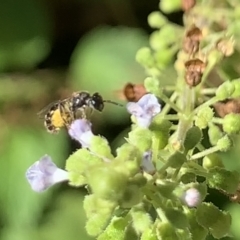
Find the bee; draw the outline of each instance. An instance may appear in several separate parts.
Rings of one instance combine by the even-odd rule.
[[[81,118],[89,118],[93,110],[98,110],[96,111],[102,112],[105,102],[111,103],[117,105],[121,105],[109,100],[103,100],[102,96],[97,92],[92,95],[85,91],[81,92],[77,92],[73,93],[71,97],[61,100],[52,103],[47,106],[38,113],[39,116],[44,118],[44,124],[48,132],[52,133],[56,133],[63,127],[69,127],[74,120]]]

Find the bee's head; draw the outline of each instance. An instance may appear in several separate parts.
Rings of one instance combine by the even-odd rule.
[[[104,102],[102,96],[98,93],[94,93],[91,98],[89,102],[89,105],[95,109],[99,111],[102,111],[104,107]]]
[[[87,105],[87,103],[91,97],[90,98],[90,94],[87,92],[76,92],[78,93],[74,93],[72,99],[72,107],[74,111],[78,109],[79,109],[85,105]]]

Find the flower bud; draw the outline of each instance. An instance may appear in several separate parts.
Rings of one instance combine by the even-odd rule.
[[[176,240],[178,239],[178,237],[176,233],[176,228],[169,222],[159,222],[156,227],[157,239],[161,239]]]
[[[224,100],[231,97],[231,96],[234,92],[235,91],[235,87],[234,84],[231,83],[231,81],[226,81],[220,85],[216,91],[216,96],[220,101],[223,100]]]
[[[144,48],[139,49],[136,55],[136,61],[143,66],[147,68],[149,68],[153,67],[155,63],[154,64],[154,59],[152,54],[150,48],[146,47],[142,47]]]
[[[88,181],[93,193],[100,197],[100,198],[117,201],[118,200],[123,196],[124,190],[127,183],[127,179],[125,175],[115,170],[111,167],[107,166],[96,166],[94,167],[88,171],[87,176]]]
[[[180,10],[181,6],[181,0],[170,0],[172,1],[166,0],[161,0],[160,3],[160,9],[165,13],[170,13]]]
[[[202,164],[204,168],[208,170],[213,168],[216,167],[220,167],[220,168],[224,167],[224,166],[220,157],[219,154],[215,153],[213,153],[209,155],[204,157],[203,160],[203,164]]]
[[[202,107],[204,108],[200,108],[200,109],[197,113],[197,115],[195,121],[195,125],[201,129],[205,129],[208,125],[209,123],[212,119],[214,115],[213,109],[209,107]]]
[[[218,41],[217,45],[217,49],[226,57],[227,57],[231,56],[234,52],[234,47],[235,43],[233,39],[232,38],[230,39],[222,39],[219,41]]]
[[[240,116],[239,114],[231,113],[229,114],[228,114],[224,117],[223,122],[223,131],[227,133],[228,134],[236,134],[240,132]]]
[[[143,208],[135,207],[131,209],[132,223],[134,228],[137,233],[141,233],[145,231],[145,229],[149,228],[150,227],[152,223],[152,219],[150,215],[151,214],[146,213],[144,209]]]
[[[235,193],[238,187],[239,181],[240,180],[238,172],[234,171],[229,171],[219,167],[217,167],[209,169],[210,176],[207,178],[207,182],[209,186],[209,187],[217,189],[226,191],[228,193]]]
[[[216,145],[220,138],[221,139],[223,136],[223,134],[220,128],[217,126],[213,124],[212,123],[209,127],[208,132],[209,140],[210,142],[213,146]]]
[[[217,146],[218,146],[220,151],[225,151],[229,150],[229,149],[232,145],[232,141],[229,137],[229,136],[226,135],[224,136],[220,139],[217,141]]]
[[[195,148],[197,144],[201,142],[202,138],[202,132],[199,128],[199,127],[194,126],[192,127],[187,131],[185,139],[183,145],[185,149],[185,151],[190,151],[188,150]]]
[[[195,188],[190,188],[187,190],[186,191],[184,195],[184,202],[185,202],[187,206],[192,207],[196,207],[201,201],[201,196],[199,191]]]
[[[148,17],[148,23],[150,27],[155,28],[160,28],[168,21],[166,17],[158,11],[153,11],[155,12],[150,13]]]
[[[234,79],[236,80],[232,80],[231,82],[234,86],[235,89],[232,95],[233,98],[237,98],[240,97],[240,79]]]

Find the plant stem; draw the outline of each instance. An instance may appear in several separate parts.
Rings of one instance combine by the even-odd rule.
[[[206,156],[207,155],[208,155],[215,152],[219,151],[219,147],[217,146],[213,146],[215,147],[212,147],[203,151],[193,155],[190,160],[194,160],[199,159]]]

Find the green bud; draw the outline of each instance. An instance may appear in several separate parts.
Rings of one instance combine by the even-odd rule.
[[[108,239],[121,240],[125,239],[125,228],[127,227],[128,223],[129,222],[125,219],[121,217],[113,217],[113,218],[110,223],[105,230],[100,236],[98,236],[97,240],[104,240]]]
[[[136,55],[136,61],[143,66],[147,68],[150,68],[154,66],[155,64],[155,62],[153,56],[151,52],[151,49],[147,47],[142,47],[144,48],[139,49]]]
[[[144,186],[147,182],[146,178],[144,177],[142,173],[139,173],[137,174],[129,180],[131,185],[132,184],[133,184],[138,186],[139,188]]]
[[[186,160],[187,160],[185,155],[179,152],[175,152],[174,154],[169,157],[168,162],[170,167],[178,169],[181,168],[181,167]]]
[[[179,239],[176,233],[176,229],[175,228],[171,223],[167,222],[159,222],[157,225],[156,229],[157,237],[160,240],[177,240]]]
[[[86,177],[85,176],[85,172],[94,165],[101,164],[103,160],[98,157],[93,155],[86,149],[81,149],[70,155],[66,162],[66,169],[69,173],[69,184],[75,186],[81,186],[87,183]]]
[[[192,208],[194,209],[189,209],[186,213],[187,218],[189,223],[189,229],[192,235],[192,239],[197,240],[205,240],[208,233],[207,229],[202,226],[197,222],[196,217],[196,209]]]
[[[144,81],[144,85],[148,93],[149,92],[150,92],[156,95],[157,96],[159,95],[160,89],[159,80],[155,78],[151,77],[147,77]]]
[[[142,197],[143,197],[141,190],[139,187],[139,186],[131,184],[132,185],[128,185],[124,192],[122,199],[120,201],[120,206],[123,208],[130,208],[136,205],[142,201]]]
[[[169,221],[173,226],[177,228],[184,229],[188,227],[188,222],[185,214],[181,211],[177,209],[171,208],[167,208],[169,209],[165,209],[165,214]]]
[[[121,147],[117,148],[116,153],[117,151],[117,157],[116,155],[115,161],[124,162],[129,159],[130,160],[134,160],[132,159],[138,158],[142,159],[142,154],[138,149],[137,147],[133,145],[128,143],[124,143]]]
[[[240,116],[239,114],[231,113],[229,114],[228,114],[224,117],[223,122],[223,128],[224,132],[226,132],[228,134],[236,134],[240,132]]]
[[[165,69],[171,62],[173,60],[173,56],[175,53],[175,49],[169,48],[170,47],[162,49],[161,49],[156,52],[155,51],[154,57],[156,62],[156,66],[161,70]]]
[[[234,86],[235,89],[232,95],[232,98],[236,98],[240,97],[240,79],[236,79],[231,81]]]
[[[185,149],[185,151],[189,151],[189,150],[194,148],[200,141],[201,143],[202,137],[202,132],[199,127],[194,126],[192,127],[187,131],[185,139],[183,144]]]
[[[149,128],[152,132],[153,134],[152,138],[153,144],[158,150],[162,149],[168,144],[169,134],[170,128],[172,125],[169,121],[164,119],[161,115],[157,115],[153,120]]]
[[[209,123],[212,119],[214,115],[213,109],[209,107],[203,107],[205,108],[201,108],[198,112],[195,120],[195,125],[201,129],[205,129],[208,125]]]
[[[209,155],[204,157],[203,160],[203,164],[202,164],[204,168],[208,170],[214,168],[214,167],[218,167],[223,168],[224,166],[220,157],[219,154],[215,153],[213,153]]]
[[[137,233],[142,233],[152,225],[152,219],[150,215],[151,214],[146,213],[144,209],[138,208],[132,208],[131,212],[130,212],[132,217],[133,225],[134,228]]]
[[[96,166],[89,170],[87,174],[87,178],[92,191],[95,194],[101,198],[115,201],[119,200],[122,196],[124,192],[127,183],[127,179],[124,173],[117,171],[112,167],[106,165],[104,166]]]
[[[170,0],[172,1],[166,0],[161,0],[160,2],[160,6],[159,6],[161,10],[165,13],[171,13],[177,11],[181,9],[181,0]]]
[[[217,145],[218,146],[220,151],[225,151],[229,150],[229,149],[232,145],[232,141],[229,137],[229,136],[226,135],[224,136],[220,139],[218,140]]]
[[[155,28],[160,28],[168,21],[166,17],[158,11],[153,11],[155,12],[150,13],[148,17],[148,23],[150,27]]]
[[[217,144],[218,140],[222,138],[223,137],[223,133],[218,126],[217,126],[213,124],[212,123],[209,127],[208,132],[209,140],[210,142],[213,146]]]
[[[209,187],[217,189],[223,190],[229,193],[235,193],[238,187],[239,181],[239,173],[235,171],[229,171],[219,167],[216,167],[209,170],[210,175],[209,176],[207,179],[207,184],[208,182]]]
[[[97,156],[101,156],[107,159],[112,160],[114,158],[112,154],[111,153],[111,149],[107,140],[106,139],[99,136],[93,136],[91,142],[91,147],[90,149],[92,153],[97,154]]]
[[[145,152],[151,149],[152,144],[152,140],[151,131],[149,129],[137,128],[130,132],[129,133],[129,138],[128,140],[130,143],[131,144],[138,147],[141,150],[139,151]]]
[[[216,91],[216,96],[218,99],[219,100],[224,100],[231,97],[231,95],[234,93],[235,89],[234,83],[233,85],[231,81],[226,81],[220,85]]]
[[[196,216],[197,222],[202,226],[209,230],[212,235],[216,238],[218,239],[223,237],[227,234],[228,234],[230,229],[231,223],[231,218],[230,214],[220,210],[215,206],[211,203],[202,203],[197,209]]]
[[[149,228],[145,230],[142,235],[140,240],[158,240],[158,239],[155,232],[152,228]]]

